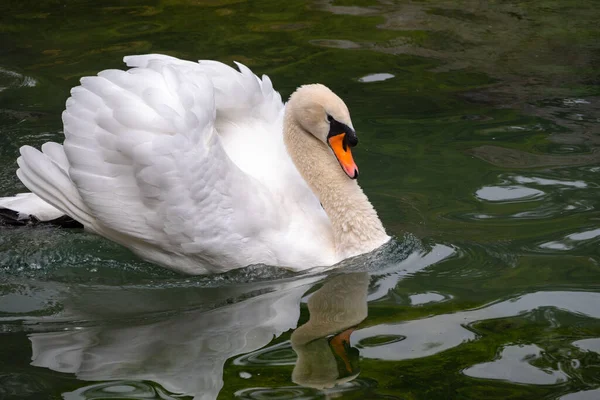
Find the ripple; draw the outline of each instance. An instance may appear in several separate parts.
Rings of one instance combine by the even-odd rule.
[[[596,400],[600,398],[600,389],[595,389],[591,390],[582,391],[571,393],[561,397],[560,398],[559,400]]]
[[[591,200],[596,198],[588,190],[598,186],[594,183],[590,183],[582,179],[564,179],[566,173],[576,173],[580,176],[589,173],[589,168],[579,168],[575,170],[564,170],[557,172],[560,177],[544,176],[502,175],[498,177],[499,183],[494,185],[487,185],[477,189],[474,195],[478,200],[494,204],[512,204],[508,207],[485,208],[477,211],[450,213],[450,218],[474,220],[501,219],[536,219],[551,218],[593,210],[595,204]],[[576,192],[569,196],[563,195],[567,190]],[[525,203],[520,206],[513,205],[516,203]],[[537,201],[543,198],[545,201]]]
[[[384,345],[395,343],[406,339],[406,336],[400,335],[377,335],[379,336],[374,336],[366,338],[358,342],[356,345],[357,348],[363,348]]]
[[[541,358],[543,350],[535,345],[522,345],[518,346],[508,346],[503,349],[498,359],[494,361],[475,365],[464,370],[463,373],[468,376],[476,378],[507,381],[516,383],[538,385],[552,385],[567,381],[568,377],[562,370],[546,369],[540,369],[531,364],[531,362]]]
[[[20,86],[23,87],[34,87],[37,85],[37,81],[33,78],[28,76],[25,76]]]
[[[376,73],[372,74],[366,75],[358,79],[359,82],[366,83],[383,81],[391,79],[395,77],[395,75],[388,73]]]
[[[514,212],[505,214],[499,213],[489,214],[491,213],[474,213],[470,212],[464,213],[454,213],[448,214],[448,217],[461,220],[473,220],[477,221],[488,220],[513,219],[541,219],[552,218],[560,216],[563,217],[595,209],[588,201],[571,201],[571,203],[566,205],[562,204],[554,203],[550,201],[543,201],[536,204],[535,208],[524,211]],[[523,204],[532,204],[525,202],[520,202]]]
[[[117,33],[127,35],[141,33],[152,33],[161,31],[165,29],[165,27],[161,25],[156,23],[151,23],[146,22],[142,23],[134,23],[122,26],[116,29]]]
[[[128,399],[175,399],[175,397],[171,397],[163,390],[156,388],[148,383],[135,381],[117,381],[113,382],[96,384],[85,386],[72,392],[64,393],[62,398],[66,400],[97,399],[121,399],[125,397]]]
[[[579,188],[584,188],[588,187],[587,183],[580,181],[571,181],[533,177],[515,176],[512,178],[515,182],[524,184],[528,183],[532,183],[544,186],[552,185],[553,186],[565,186]]]
[[[503,168],[534,168],[560,166],[579,166],[591,164],[597,164],[600,158],[600,152],[594,152],[590,154],[555,155],[535,154],[519,150],[490,145],[483,145],[466,151],[470,154],[493,165]]]
[[[290,341],[284,341],[286,342],[279,343],[272,346],[268,346],[237,358],[233,362],[234,365],[247,366],[262,366],[267,365],[271,366],[294,365],[297,358],[296,354],[293,350]]]
[[[309,40],[309,43],[317,46],[334,48],[347,49],[356,49],[361,47],[359,44],[348,40],[321,39]]]
[[[278,400],[297,399],[299,398],[306,399],[318,398],[318,393],[314,390],[308,388],[296,387],[283,387],[281,388],[250,388],[241,390],[235,393],[235,397],[240,399],[259,400]]]
[[[590,104],[590,102],[584,99],[575,99],[567,98],[562,100],[563,105],[569,106],[573,105],[584,104]]]
[[[537,199],[545,195],[543,191],[522,186],[487,186],[480,189],[475,193],[476,197],[482,200],[493,202],[529,201]]]
[[[33,399],[46,397],[48,389],[42,378],[38,378],[33,375],[22,373],[12,372],[10,373],[0,373],[0,398],[29,398]]]
[[[563,145],[558,145],[554,147],[547,149],[547,152],[551,154],[566,154],[581,153],[585,153],[589,151],[589,150],[586,146],[570,144],[565,144]]]
[[[574,201],[573,203],[565,206],[558,204],[554,204],[550,202],[546,202],[535,209],[516,213],[509,215],[509,218],[526,219],[531,219],[552,218],[560,215],[563,216],[567,214],[566,211],[570,214],[579,213],[592,210],[594,209],[594,207],[581,201]]]
[[[594,229],[571,234],[567,235],[563,240],[546,242],[539,245],[540,248],[554,250],[559,250],[563,251],[573,249],[580,244],[576,242],[588,241],[600,237],[600,228]]]
[[[573,345],[581,349],[581,350],[593,352],[600,354],[600,338],[588,338],[590,339],[585,339],[574,342],[573,341]]]
[[[20,227],[16,229],[3,228],[0,237],[0,280],[19,281],[24,278],[30,281],[53,281],[74,283],[112,283],[116,285],[155,278],[172,278],[178,275],[160,267],[154,266],[135,257],[123,248],[104,239],[79,230],[66,230],[53,227]],[[120,271],[116,275],[113,271]]]
[[[569,236],[565,237],[570,240],[578,241],[583,240],[587,240],[595,238],[599,236],[600,236],[600,229],[596,229],[588,231],[567,235]]]
[[[550,241],[552,242],[547,242],[540,245],[539,247],[541,248],[555,250],[568,250],[572,249],[572,246],[570,246],[564,243],[557,241]]]
[[[0,67],[0,92],[7,89],[11,88],[20,87],[34,87],[38,84],[37,80],[31,77],[23,75],[19,73]]]
[[[428,292],[424,293],[420,293],[411,295],[409,297],[412,305],[419,305],[426,304],[434,302],[441,302],[449,300],[452,296],[445,296],[441,294],[434,292]]]
[[[492,304],[482,308],[454,313],[435,316],[423,319],[390,324],[382,324],[357,330],[353,334],[353,340],[359,342],[368,338],[387,335],[398,335],[407,336],[404,340],[391,343],[377,345],[361,349],[362,358],[395,361],[427,357],[455,347],[465,342],[475,340],[479,337],[467,327],[481,321],[495,319],[512,317],[531,312],[542,307],[551,307],[575,314],[582,314],[593,318],[600,319],[600,293],[586,292],[542,292],[528,294],[502,302]]]
[[[378,386],[377,382],[371,379],[365,378],[360,378],[347,382],[341,382],[333,387],[325,387],[313,388],[297,386],[290,386],[274,388],[256,387],[258,388],[247,388],[235,392],[235,397],[240,399],[255,400],[276,400],[299,399],[307,400],[312,399],[335,398],[344,393],[360,391],[369,391]],[[381,398],[392,399],[396,397],[374,395],[373,397],[369,392],[369,398]]]
[[[66,230],[53,227],[25,227],[17,229],[3,229],[0,235],[0,279],[17,280],[24,278],[31,280],[110,285],[115,286],[126,284],[134,286],[139,285],[143,288],[213,288],[250,283],[278,281],[323,273],[334,268],[349,270],[370,271],[376,273],[385,273],[381,269],[397,272],[401,268],[411,268],[402,262],[412,253],[420,250],[421,244],[415,237],[408,235],[398,240],[393,240],[373,252],[348,259],[333,267],[309,269],[297,272],[274,266],[254,265],[220,274],[186,277],[141,260],[119,245],[81,230]]]
[[[400,262],[389,267],[389,272],[393,272],[389,276],[385,276],[386,270],[379,271],[382,276],[376,283],[367,298],[370,302],[388,297],[390,290],[395,288],[401,278],[407,275],[412,274],[439,263],[451,257],[455,256],[457,252],[455,248],[439,244],[436,244],[430,251],[426,252],[421,250],[413,252]]]
[[[48,308],[49,305],[47,300],[31,294],[10,293],[0,297],[0,315],[4,313],[12,314],[29,313],[37,313]]]

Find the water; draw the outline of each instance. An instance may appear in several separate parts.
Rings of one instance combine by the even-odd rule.
[[[359,0],[294,2],[242,1],[6,1],[0,7],[0,196],[25,190],[14,175],[19,146],[62,140],[60,115],[70,88],[84,75],[122,66],[123,55],[156,51],[184,58],[243,62],[259,74],[268,74],[285,99],[300,83],[325,82],[347,101],[361,141],[355,152],[362,185],[396,242],[373,254],[345,262],[342,269],[299,274],[258,266],[215,277],[185,277],[148,264],[116,245],[78,230],[0,227],[0,399],[230,399],[588,399],[600,398],[600,268],[599,264],[600,112],[600,13],[593,1],[486,2],[437,0],[406,2]]]

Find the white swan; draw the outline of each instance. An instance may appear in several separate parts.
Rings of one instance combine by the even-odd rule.
[[[238,63],[239,71],[215,61],[190,62],[163,55],[125,56],[129,71],[107,70],[81,80],[81,86],[73,88],[63,116],[65,140],[63,145],[50,142],[43,145],[41,152],[29,146],[22,146],[17,175],[33,195],[0,199],[0,205],[28,214],[38,205],[47,215],[66,214],[82,224],[86,229],[126,246],[144,259],[178,271],[194,274],[214,273],[259,263],[286,267],[294,270],[333,265],[344,259],[374,250],[390,239],[371,204],[355,180],[359,173],[350,151],[357,141],[348,110],[343,101],[325,86],[317,84],[299,87],[285,107],[268,77],[258,78],[245,66]],[[28,203],[25,212],[19,209],[19,202]],[[55,213],[49,212],[47,203],[59,210]]]

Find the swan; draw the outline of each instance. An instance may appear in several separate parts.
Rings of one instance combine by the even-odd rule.
[[[62,115],[65,139],[63,145],[49,141],[38,150],[28,146],[21,147],[17,175],[31,193],[0,199],[0,206],[14,211],[17,220],[33,216],[40,220],[69,216],[86,229],[125,246],[144,259],[170,269],[190,274],[218,273],[254,264],[280,266],[296,271],[318,266],[332,266],[345,259],[372,251],[390,240],[374,208],[357,183],[358,169],[350,151],[358,141],[346,104],[325,85],[312,84],[299,87],[284,104],[267,76],[257,77],[244,65],[237,63],[238,70],[216,61],[191,62],[164,55],[151,54],[124,57],[128,70],[104,70],[96,76],[81,78],[81,85],[73,88]]]

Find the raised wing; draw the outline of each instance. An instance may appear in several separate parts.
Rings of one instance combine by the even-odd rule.
[[[64,149],[70,165],[69,175],[96,220],[96,231],[129,247],[143,257],[170,267],[192,273],[216,272],[259,262],[278,263],[265,237],[285,228],[286,222],[277,210],[277,196],[263,183],[274,177],[261,179],[260,172],[246,173],[229,157],[223,144],[229,127],[244,122],[241,118],[234,118],[238,101],[230,101],[225,86],[228,82],[218,80],[223,74],[208,73],[210,69],[230,67],[207,63],[205,71],[197,64],[161,56],[126,57],[127,64],[137,67],[127,71],[107,70],[94,77],[83,78],[80,86],[73,89],[63,116],[65,135]],[[255,84],[239,94],[249,93],[246,104],[255,104],[262,121],[279,125],[283,105],[267,79],[260,80],[252,74]],[[216,124],[224,127],[224,139],[219,134]],[[262,135],[269,135],[270,129],[263,129]],[[242,75],[252,73],[242,68]]]
[[[273,88],[271,80],[265,75],[260,79],[245,66],[236,62],[239,71],[224,64],[213,60],[201,60],[197,63],[162,55],[151,54],[125,57],[125,61],[129,67],[151,68],[164,63],[190,73],[199,73],[209,78],[213,88],[216,113],[214,121],[214,126],[220,137],[221,143],[230,159],[241,169],[267,186],[269,190],[287,198],[313,207],[318,213],[320,206],[315,197],[297,171],[285,149],[282,132],[284,107],[279,94]]]

